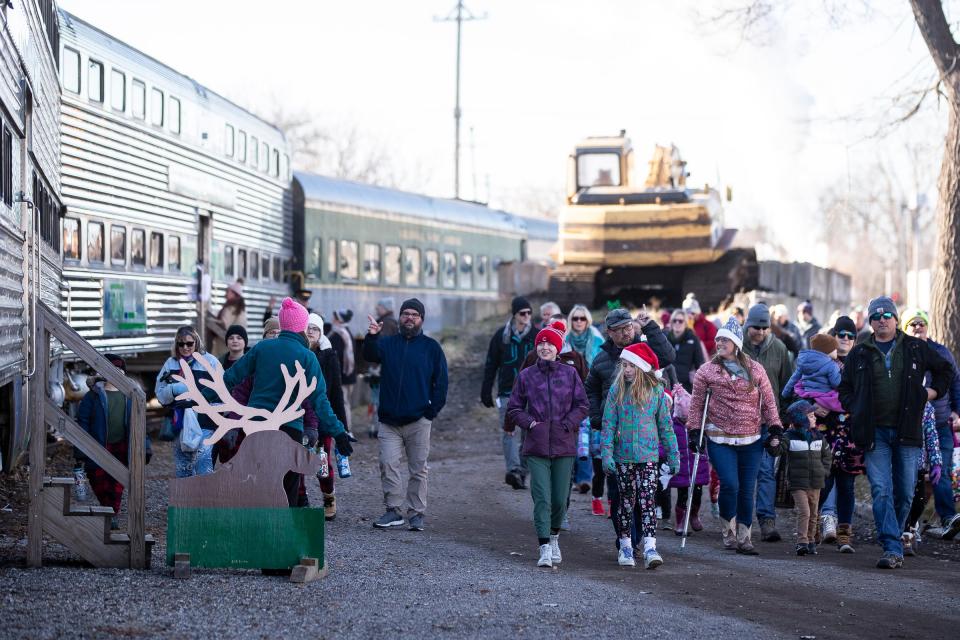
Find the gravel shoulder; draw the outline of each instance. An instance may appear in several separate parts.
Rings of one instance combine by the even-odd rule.
[[[339,515],[327,530],[329,576],[304,587],[252,571],[198,570],[190,580],[177,582],[163,565],[167,479],[173,472],[168,444],[157,443],[153,462],[147,467],[148,530],[158,538],[152,569],[143,572],[87,569],[56,543],[46,544],[44,569],[24,569],[25,545],[21,513],[0,513],[0,597],[3,613],[2,638],[55,638],[208,637],[241,638],[313,636],[322,638],[413,637],[473,638],[478,637],[567,638],[591,635],[725,637],[940,637],[959,622],[956,544],[928,541],[919,557],[909,558],[901,571],[881,572],[873,567],[880,548],[861,540],[853,556],[824,547],[816,558],[795,558],[790,535],[778,544],[757,543],[762,556],[750,558],[721,551],[716,522],[706,515],[706,531],[693,535],[685,550],[679,550],[679,538],[664,530],[658,542],[666,564],[655,572],[617,567],[610,521],[589,514],[589,495],[574,494],[571,505],[573,531],[560,537],[565,561],[557,569],[537,569],[530,494],[505,486],[495,411],[482,409],[476,402],[479,380],[478,361],[462,354],[476,352],[479,336],[469,343],[448,345],[452,361],[450,403],[433,427],[427,531],[375,530],[370,523],[383,512],[375,441],[362,440],[352,461],[354,477],[338,482]],[[779,524],[784,534],[792,530],[792,515],[783,511]],[[320,504],[317,483],[308,482],[312,504]]]

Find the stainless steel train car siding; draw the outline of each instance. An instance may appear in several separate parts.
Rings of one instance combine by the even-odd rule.
[[[303,215],[302,251],[306,287],[314,293],[310,305],[325,314],[343,306],[355,310],[361,324],[378,299],[392,295],[398,305],[403,298],[417,296],[427,307],[426,328],[432,331],[492,309],[498,299],[496,269],[501,262],[524,259],[526,228],[522,221],[511,214],[469,202],[436,198],[298,172],[294,174],[295,219]]]
[[[55,307],[59,304],[61,265],[59,247],[60,179],[59,118],[60,96],[56,65],[59,34],[55,3],[50,0],[13,0],[2,7],[3,18],[0,30],[0,451],[5,469],[26,446],[26,415],[22,408],[27,392],[27,377],[37,368],[47,364],[32,362],[29,349],[34,298]]]
[[[75,17],[61,11],[63,195],[67,209],[63,223],[64,271],[68,287],[61,312],[95,347],[127,353],[167,353],[176,327],[197,322],[196,294],[203,289],[197,266],[211,275],[211,305],[216,309],[229,282],[244,276],[249,318],[259,318],[268,297],[286,292],[283,275],[291,257],[292,229],[287,146],[281,132],[196,82]],[[246,264],[236,264],[241,250],[246,255]],[[258,322],[251,321],[251,334],[258,335]],[[256,269],[249,262],[256,255]]]

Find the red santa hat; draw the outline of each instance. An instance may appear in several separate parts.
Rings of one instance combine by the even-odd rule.
[[[640,342],[629,346],[623,349],[619,358],[637,367],[642,371],[647,373],[655,371],[660,368],[658,358],[651,348],[646,343]]]
[[[539,331],[535,340],[535,345],[538,345],[542,342],[546,341],[555,346],[558,353],[562,350],[565,332],[565,327],[562,322],[556,321]]]

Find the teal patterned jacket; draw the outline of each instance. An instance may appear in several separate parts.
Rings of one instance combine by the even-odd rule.
[[[646,406],[638,407],[629,400],[619,407],[616,403],[617,386],[612,386],[604,406],[601,435],[601,456],[604,469],[610,469],[614,463],[640,463],[657,462],[659,458],[659,445],[662,444],[668,456],[667,463],[674,470],[679,469],[679,455],[676,437],[672,426],[671,405],[662,387],[657,387],[650,402]]]

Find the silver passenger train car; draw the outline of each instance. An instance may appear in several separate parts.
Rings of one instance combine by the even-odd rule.
[[[259,337],[261,316],[269,298],[287,293],[286,275],[292,256],[289,154],[284,136],[278,129],[189,78],[76,17],[61,11],[62,151],[63,197],[66,210],[62,222],[64,290],[61,310],[63,317],[98,349],[139,356],[130,361],[130,370],[154,371],[169,351],[175,330],[220,309],[227,285],[242,277],[251,339]]]
[[[60,96],[57,73],[58,29],[56,4],[51,0],[13,0],[2,3],[0,34],[0,464],[7,470],[26,447],[28,430],[24,411],[30,380],[38,369],[47,364],[38,362],[29,351],[31,327],[36,316],[35,301],[41,300],[54,308],[58,305],[61,275],[59,238],[60,186],[59,110]]]

